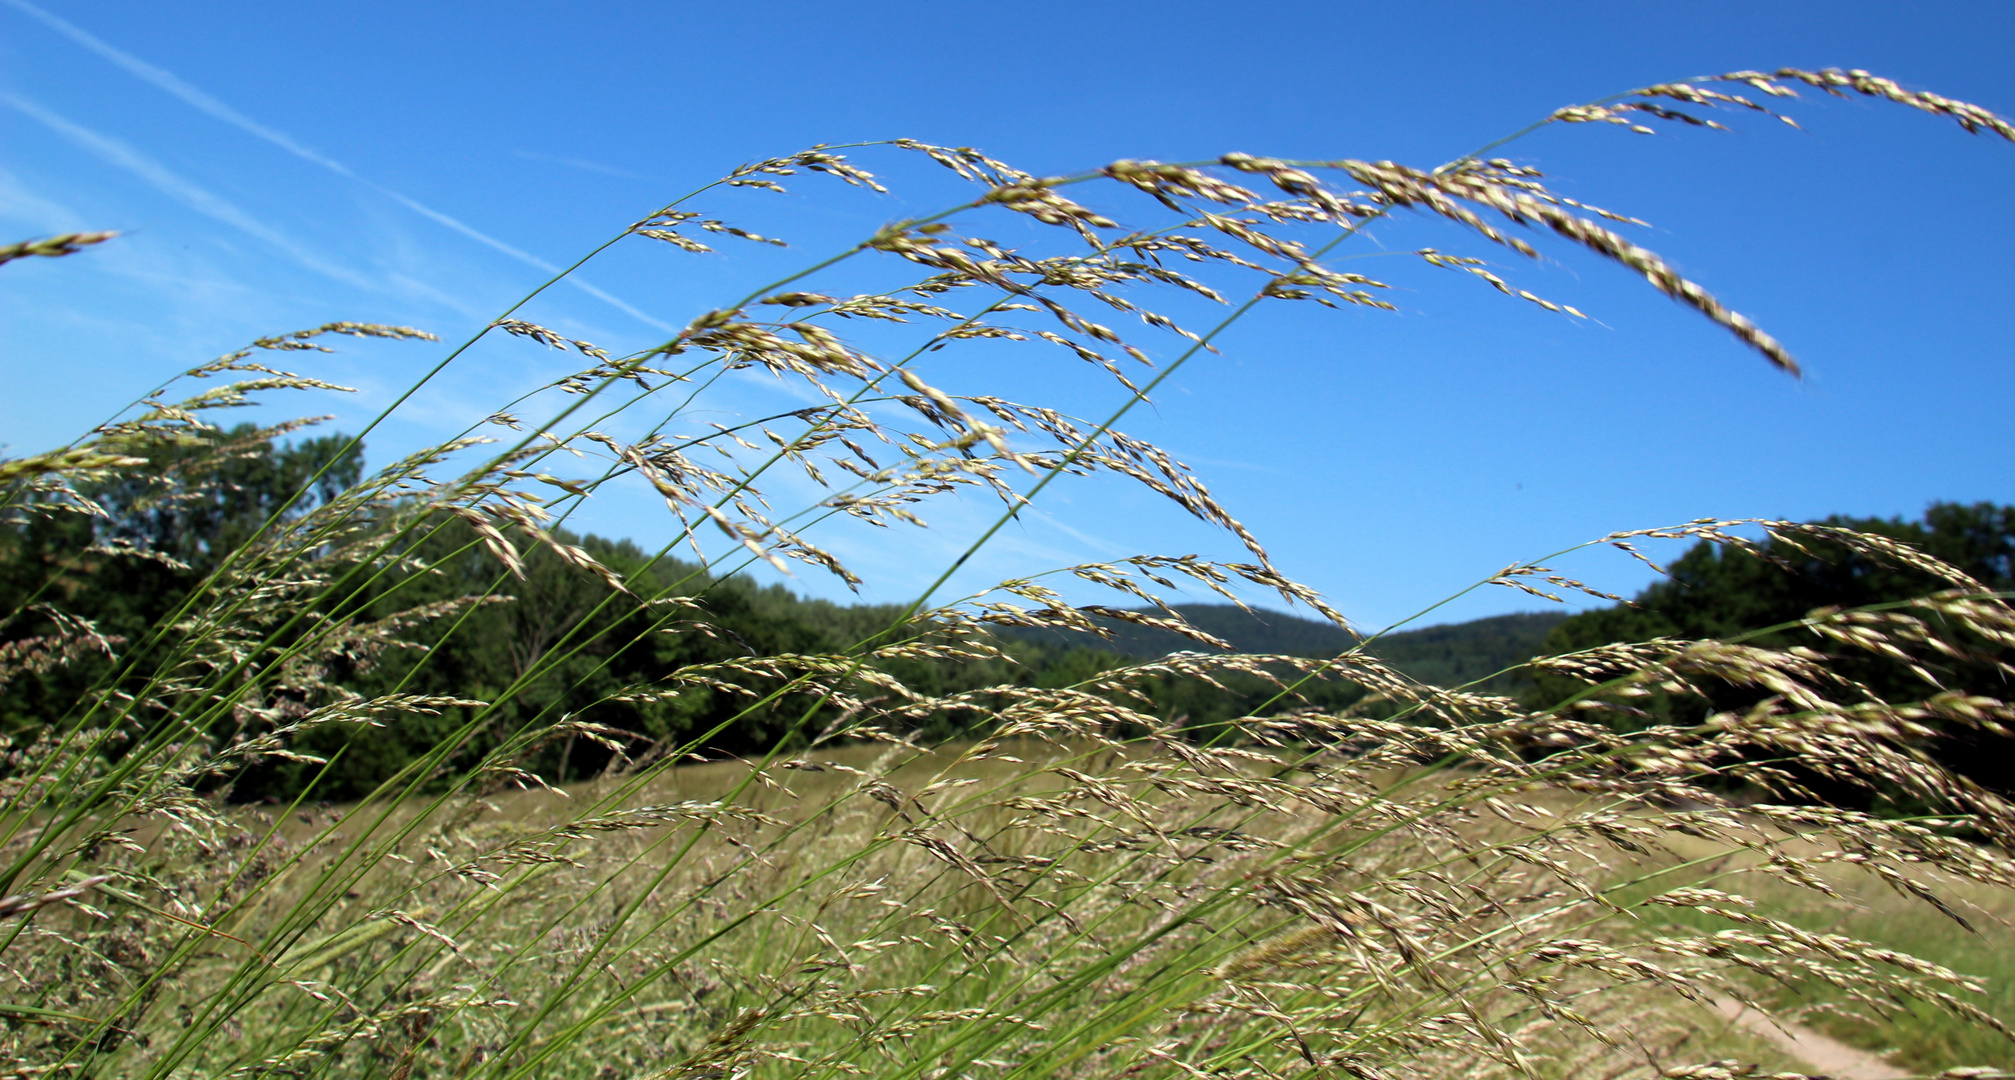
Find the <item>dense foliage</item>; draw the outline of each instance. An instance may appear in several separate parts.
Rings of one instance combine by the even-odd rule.
[[[1940,689],[2001,699],[2007,696],[2015,650],[1975,635],[1962,636],[1963,650],[1924,663],[1855,647],[1816,631],[1804,621],[1815,612],[1888,606],[1899,610],[1906,601],[1951,588],[1948,581],[1929,571],[1824,538],[1779,536],[1753,549],[1700,542],[1670,566],[1670,575],[1645,589],[1632,603],[1585,612],[1564,621],[1546,638],[1542,651],[1550,655],[1659,638],[1729,640],[1773,648],[1807,647],[1824,651],[1832,671],[1886,698]],[[1918,520],[1832,517],[1821,524],[1862,534],[1893,538],[1964,572],[1988,590],[2015,590],[2015,505],[1935,503]],[[1939,733],[1923,745],[1949,768],[2000,790],[2015,790],[2015,740],[1994,729],[1942,723],[1928,716]],[[1617,725],[1636,729],[1655,722],[1697,722],[1711,713],[1751,707],[1770,694],[1767,688],[1708,683],[1703,696],[1656,695],[1635,703],[1631,713],[1613,713]],[[1585,692],[1584,684],[1562,675],[1540,675],[1534,696],[1537,704],[1547,707]]]
[[[876,637],[900,616],[894,605],[839,605],[668,558],[652,559],[632,542],[567,536],[605,567],[683,597],[705,618],[678,621],[670,630],[704,627],[703,633],[649,632],[645,613],[610,604],[607,588],[543,547],[526,553],[522,580],[502,575],[464,523],[451,521],[411,547],[409,568],[376,580],[367,615],[382,621],[409,607],[446,604],[471,595],[497,597],[449,622],[403,627],[394,644],[350,657],[333,681],[365,697],[397,692],[506,701],[499,731],[517,730],[551,714],[579,714],[662,747],[733,720],[709,745],[717,754],[757,751],[784,735],[805,702],[786,698],[746,715],[741,695],[703,687],[670,701],[614,700],[622,690],[683,666],[753,656],[838,654]],[[108,517],[46,519],[0,529],[0,605],[23,614],[0,630],[0,645],[46,633],[62,618],[86,620],[117,642],[137,640],[325,464],[334,464],[286,518],[305,512],[358,479],[360,454],[341,434],[283,443],[246,424],[216,437],[225,455],[185,453],[152,469],[172,494],[129,478],[91,491]],[[1008,628],[997,635],[1011,657],[878,662],[907,686],[938,696],[1003,684],[1050,688],[1067,686],[1127,662],[1211,646],[1176,631],[1114,618],[1095,618],[1103,633]],[[276,799],[300,794],[313,776],[316,797],[345,799],[368,791],[466,723],[466,709],[413,717],[355,745],[341,728],[306,735],[303,749],[333,764],[271,759],[230,781],[235,799]],[[1546,613],[1502,616],[1381,636],[1369,652],[1427,683],[1509,685],[1503,673],[1533,656],[1562,615]],[[1235,717],[1307,705],[1345,708],[1364,694],[1355,684],[1320,681],[1283,696],[1280,673],[1231,672],[1212,680],[1173,672],[1142,687],[1152,713],[1209,737]],[[1173,608],[1191,628],[1245,653],[1329,659],[1352,649],[1361,639],[1331,622],[1227,604],[1185,604]],[[107,655],[0,686],[0,726],[20,732],[68,711],[111,661]],[[533,757],[540,776],[560,783],[592,774],[611,761],[611,748],[575,736]],[[943,715],[915,732],[926,740],[959,733],[961,719]],[[492,744],[480,740],[464,747],[463,759],[478,756]]]
[[[1537,655],[1548,633],[1566,617],[1563,613],[1545,612],[1504,615],[1380,635],[1370,642],[1367,651],[1419,680],[1448,687],[1486,680]],[[1230,645],[1235,652],[1325,658],[1336,656],[1359,646],[1363,639],[1333,623],[1278,611],[1243,608],[1230,604],[1176,604],[1172,609],[1191,627]],[[1016,636],[1103,649],[1128,657],[1149,658],[1204,647],[1197,641],[1174,631],[1112,618],[1094,619],[1110,637],[1060,631],[1026,631]]]
[[[359,481],[363,457],[340,434],[275,443],[278,432],[246,424],[226,430],[196,430],[150,443],[145,470],[114,473],[85,486],[82,492],[103,514],[63,513],[0,521],[0,647],[24,659],[46,643],[59,649],[0,680],[0,731],[16,734],[58,724],[116,667],[113,658],[147,642],[152,629],[175,618],[192,591],[235,549],[270,519],[295,520]]]
[[[559,534],[620,575],[678,597],[692,616],[655,628],[649,612],[611,603],[609,588],[543,547],[524,554],[521,578],[499,571],[464,521],[451,520],[418,532],[393,565],[347,602],[346,614],[379,623],[388,633],[332,662],[330,682],[364,698],[399,693],[500,701],[503,714],[485,737],[469,741],[443,767],[444,774],[543,717],[578,714],[662,748],[735,719],[708,744],[715,754],[760,751],[780,738],[808,702],[788,696],[754,709],[733,689],[700,687],[663,701],[613,701],[620,691],[686,665],[740,658],[844,653],[899,622],[895,606],[837,605],[667,558],[651,559],[633,543]],[[86,489],[106,516],[40,517],[0,526],[1,647],[23,650],[74,627],[89,626],[103,648],[0,682],[0,730],[25,736],[76,714],[90,686],[112,674],[119,656],[180,609],[194,588],[269,517],[296,518],[359,479],[360,452],[341,434],[284,443],[246,424],[153,460],[146,474]],[[349,798],[369,791],[467,723],[467,707],[405,717],[364,740],[337,726],[306,733],[302,759],[266,759],[223,785],[233,799],[277,799],[313,790],[315,798]],[[1121,662],[1110,650],[1021,639],[1010,644],[1014,660],[877,661],[906,686],[937,696],[999,684],[1060,685]],[[609,745],[568,737],[530,756],[535,773],[556,782],[592,775],[611,759]],[[410,610],[445,610],[470,597],[491,598],[439,621],[400,617]],[[953,717],[916,729],[917,737],[941,738],[956,732]],[[303,501],[285,503],[327,464]],[[770,686],[744,674],[733,680],[757,691]]]
[[[669,558],[652,559],[631,542],[568,536],[604,566],[684,599],[697,615],[652,632],[646,612],[609,602],[609,590],[544,547],[527,552],[521,580],[501,574],[465,523],[451,520],[411,545],[403,570],[378,578],[361,602],[371,619],[470,597],[494,597],[448,621],[404,627],[382,647],[356,653],[332,673],[335,682],[364,697],[401,692],[506,702],[491,736],[468,743],[452,761],[477,758],[499,739],[553,715],[576,715],[644,740],[646,754],[720,726],[709,753],[750,753],[783,738],[808,702],[786,696],[750,712],[740,691],[703,687],[664,701],[622,700],[621,691],[683,666],[748,657],[842,653],[880,635],[900,614],[893,606],[832,604]],[[42,517],[0,528],[0,605],[13,616],[0,628],[0,645],[20,645],[83,622],[107,642],[100,655],[34,672],[0,687],[0,726],[25,732],[73,709],[91,680],[105,676],[119,643],[138,641],[269,516],[297,517],[359,480],[361,452],[340,434],[291,441],[243,424],[202,445],[170,448],[140,480],[128,475],[88,491],[106,516]],[[1515,691],[1549,706],[1581,692],[1581,684],[1561,676],[1510,672],[1531,657],[1656,638],[1736,638],[1784,647],[1812,638],[1797,621],[1816,608],[1860,608],[1935,592],[1937,578],[1822,541],[1774,538],[1755,552],[1702,541],[1631,603],[1581,614],[1513,614],[1381,636],[1366,651],[1423,683]],[[1100,633],[1006,628],[997,634],[1010,659],[877,660],[905,685],[939,697],[989,686],[1065,687],[1122,664],[1212,646],[1162,626],[1095,616]],[[302,748],[332,764],[271,758],[228,781],[236,800],[292,797],[312,786],[318,798],[347,798],[369,791],[467,723],[464,709],[408,718],[365,741],[334,727],[307,734]],[[1235,717],[1313,705],[1344,709],[1364,695],[1358,685],[1322,680],[1283,696],[1279,672],[1231,672],[1210,679],[1174,672],[1141,686],[1142,707],[1207,739]],[[2015,506],[1934,504],[1921,520],[1828,518],[1827,525],[1893,537],[1962,569],[1993,590],[2015,588]],[[1359,639],[1331,622],[1221,603],[1173,607],[1190,629],[1242,653],[1327,658],[1349,651]],[[2005,788],[2015,773],[2010,741],[1969,729],[1948,733],[1937,752],[1963,774]],[[530,756],[537,775],[559,783],[592,775],[611,761],[612,747],[570,735]],[[1717,697],[1656,700],[1619,725],[1699,719],[1711,710],[1753,703],[1758,692],[1724,689]],[[1943,684],[1996,694],[2006,676],[1986,644],[1978,657],[1956,657],[1936,675]],[[1893,695],[1923,675],[1877,656],[1840,657],[1848,676]],[[962,732],[965,718],[941,715],[914,732],[928,740]],[[750,692],[769,688],[742,675]]]

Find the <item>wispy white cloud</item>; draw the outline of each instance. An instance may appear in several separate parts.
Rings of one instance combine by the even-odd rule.
[[[122,141],[84,127],[31,100],[15,94],[0,92],[0,101],[40,123],[69,142],[130,173],[192,209],[231,226],[282,251],[303,266],[348,285],[373,292],[383,292],[383,285],[367,276],[333,262],[273,226],[259,220],[236,205],[189,180]]]
[[[1289,470],[1258,462],[1213,457],[1184,452],[1176,448],[1163,445],[1163,448],[1185,465],[1198,464],[1215,468],[1225,468],[1279,475],[1287,475]]]
[[[547,274],[558,274],[562,268],[486,235],[450,216],[435,210],[417,201],[370,181],[359,179],[362,184],[407,208],[471,239],[486,245]],[[677,328],[651,316],[623,300],[587,282],[577,275],[569,275],[565,280],[574,287],[613,306],[643,323],[665,332],[675,332]],[[5,0],[16,4],[22,0]]]
[[[83,215],[68,206],[34,192],[10,171],[0,167],[0,219],[19,222],[27,229],[46,233],[84,231],[89,227]]]
[[[360,175],[342,163],[296,141],[287,134],[256,121],[168,71],[120,49],[27,0],[0,0],[140,79],[172,95],[208,115],[271,144],[296,157],[347,178],[455,232],[547,274],[558,274],[561,267],[488,235],[444,213]],[[669,332],[676,328],[571,274],[566,280],[575,287],[615,307],[647,325]]]
[[[630,179],[644,179],[641,175],[630,171],[581,159],[519,149],[513,151],[513,155],[522,159],[558,164],[584,171]]]
[[[438,289],[427,283],[404,273],[393,272],[388,274],[388,282],[395,291],[425,299],[456,313],[473,322],[487,321],[491,314],[462,298]]]
[[[284,133],[260,124],[167,71],[133,56],[26,0],[4,0],[11,6],[132,74],[168,92],[211,116],[282,148],[299,157],[351,178],[357,178],[348,168],[296,142]]]
[[[1108,559],[1124,558],[1135,553],[1112,541],[1087,533],[1072,526],[1056,515],[1030,504],[1023,508],[1021,518],[1033,518],[1075,540],[1095,553],[1097,557]]]

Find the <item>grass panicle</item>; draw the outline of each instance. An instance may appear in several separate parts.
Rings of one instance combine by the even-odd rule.
[[[891,185],[846,154],[944,167],[972,189],[944,212],[904,220],[744,295],[711,300],[656,346],[619,355],[527,319],[544,286],[444,356],[435,372],[493,333],[579,365],[456,436],[347,483],[333,458],[244,530],[173,610],[137,635],[114,635],[65,605],[64,576],[98,560],[191,561],[120,533],[120,520],[196,512],[219,496],[203,478],[308,421],[233,435],[212,418],[265,394],[342,388],[253,361],[348,335],[431,343],[414,328],[345,323],[263,340],[198,368],[62,450],[0,462],[0,512],[11,530],[82,517],[94,530],[4,621],[0,685],[91,662],[100,675],[0,746],[0,1075],[27,1077],[883,1078],[1736,1077],[1791,1064],[1715,1019],[1720,1002],[1752,1003],[1792,1022],[1947,1025],[1908,1052],[1914,1068],[2010,1067],[2015,999],[1976,975],[2015,915],[2015,804],[1942,768],[1925,743],[1953,727],[2006,737],[2015,706],[1938,678],[1952,657],[2005,657],[2015,638],[2010,599],[1899,541],[1796,523],[1709,520],[1600,538],[1640,558],[1644,539],[1701,538],[1765,557],[1752,532],[1819,540],[1942,579],[1947,590],[1878,609],[1813,611],[1801,645],[1661,638],[1533,660],[1584,688],[1555,708],[1409,678],[1359,646],[1328,659],[1230,654],[1173,606],[1180,591],[1302,604],[1346,627],[1344,616],[1288,575],[1191,468],[1121,426],[1162,381],[1264,302],[1391,310],[1389,283],[1323,262],[1371,221],[1410,211],[1441,219],[1463,238],[1537,257],[1544,234],[1619,264],[1795,374],[1787,348],[1621,231],[1642,223],[1559,195],[1538,170],[1479,152],[1430,169],[1356,160],[1128,161],[1042,178],[965,149],[896,140],[756,161],[638,220],[612,240],[702,258],[718,243],[782,244],[706,209],[708,197],[829,178],[871,194]],[[999,502],[996,532],[1065,474],[1138,484],[1224,535],[1236,556],[1146,555],[1058,569],[959,598],[940,595],[954,564],[879,629],[836,653],[761,652],[665,669],[579,708],[533,693],[655,635],[708,634],[715,583],[758,561],[863,583],[822,534],[849,522],[903,533],[945,499],[978,494]],[[2015,140],[1999,116],[1860,72],[1780,70],[1652,86],[1543,121],[1715,125],[1715,109],[1778,114],[1726,86],[1782,102],[1804,87],[1887,99]],[[353,677],[409,653],[416,673],[483,608],[534,605],[527,568],[542,558],[597,583],[591,600],[521,649],[511,685],[444,695],[411,674],[368,696]],[[1064,686],[931,687],[899,672],[1006,659],[1004,628],[1104,632],[1104,619],[1175,631],[1205,648],[1099,671]],[[1120,404],[1092,418],[991,394],[945,355],[1009,349],[1102,372]],[[612,566],[563,529],[575,507],[615,485],[648,487],[667,512],[643,567]],[[441,736],[355,801],[325,802],[324,777],[386,729],[424,720]],[[1160,714],[1153,687],[1191,678],[1265,680],[1272,700],[1221,725]],[[703,403],[735,371],[774,376],[796,395],[772,415],[719,423]],[[739,702],[727,721],[657,737],[611,719],[716,694]],[[1923,674],[1922,695],[1887,699],[1835,670],[1844,653],[1889,656]],[[1427,248],[1400,254],[1574,319],[1477,256]],[[291,804],[234,801],[247,770],[283,761],[306,770]],[[1615,598],[1540,562],[1517,563],[1480,584]],[[444,545],[488,558],[483,579],[440,601]],[[0,248],[0,259],[68,255],[111,235],[78,234]],[[717,750],[756,715],[788,717],[758,755]],[[1725,701],[1734,687],[1747,704],[1667,723],[1645,703]],[[1921,956],[1889,943],[1904,918],[1942,920]],[[558,746],[602,761],[586,779],[550,767]],[[1365,688],[1347,710],[1311,703],[1326,682]],[[700,569],[671,579],[651,569],[689,553]]]

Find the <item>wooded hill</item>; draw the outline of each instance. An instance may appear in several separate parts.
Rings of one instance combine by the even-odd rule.
[[[798,694],[747,704],[783,684],[750,658],[856,653],[901,618],[900,609],[812,600],[646,553],[630,542],[565,536],[647,595],[682,597],[687,615],[609,602],[609,588],[542,547],[527,553],[521,578],[503,578],[465,523],[451,519],[402,541],[357,599],[380,622],[421,605],[450,605],[495,592],[511,599],[468,608],[453,619],[412,624],[391,639],[326,661],[298,706],[322,691],[370,696],[402,692],[501,702],[491,727],[503,734],[561,715],[580,716],[660,747],[699,737],[714,751],[757,752],[822,720],[823,697]],[[244,429],[217,436],[250,441],[168,500],[113,486],[92,493],[110,518],[39,518],[0,525],[0,651],[32,657],[35,645],[86,619],[105,647],[58,662],[23,662],[0,669],[0,738],[31,739],[137,687],[116,677],[118,651],[147,638],[244,537],[251,535],[345,441],[339,436],[277,447]],[[1672,577],[1644,591],[1635,604],[1586,612],[1509,615],[1395,633],[1371,643],[1370,653],[1424,683],[1475,688],[1549,707],[1582,689],[1559,677],[1496,676],[1532,657],[1654,637],[1724,638],[1796,620],[1822,605],[1858,606],[1925,595],[1948,584],[1833,544],[1807,542],[1800,548],[1774,542],[1753,555],[1702,545],[1672,564]],[[1005,659],[879,658],[873,665],[921,694],[937,697],[996,686],[1070,688],[1129,662],[1208,647],[1172,632],[1106,619],[1111,636],[1021,629],[999,631]],[[1259,672],[1215,678],[1142,676],[1134,706],[1207,739],[1235,717],[1295,708],[1346,709],[1364,697],[1361,686],[1313,681],[1289,696]],[[2015,507],[1935,505],[1921,522],[1833,519],[1831,523],[1893,537],[1946,560],[1995,590],[2015,588]],[[320,728],[301,741],[306,752],[335,758],[316,785],[323,798],[362,793],[466,723],[453,709],[403,718],[361,739],[345,728]],[[1341,627],[1283,612],[1194,603],[1177,609],[1191,624],[1244,652],[1330,659],[1357,644]],[[2014,741],[1991,731],[1956,732],[1938,751],[1975,778],[2006,789],[2015,770]],[[1984,640],[1934,674],[1948,688],[2006,699],[2007,647]],[[280,760],[229,778],[234,798],[271,798],[301,790],[311,768]],[[532,763],[548,778],[575,779],[600,767],[608,752],[569,744]],[[1840,672],[1886,692],[1920,676],[1896,663],[1865,657],[1841,660]],[[634,692],[691,665],[729,665],[719,678],[670,695]],[[1656,700],[1636,710],[1645,722],[1698,723],[1706,705]],[[356,481],[362,465],[352,454],[291,515]],[[915,734],[928,740],[963,733],[959,715],[922,718]],[[1714,690],[1715,708],[1751,705],[1753,693]],[[1768,638],[1772,644],[1806,644],[1794,629]]]
[[[1512,678],[1490,678],[1539,654],[1549,634],[1569,617],[1564,611],[1504,615],[1393,633],[1375,640],[1366,651],[1416,679],[1447,687],[1489,679],[1489,689],[1502,693],[1513,688]],[[1356,645],[1359,639],[1331,622],[1265,609],[1243,609],[1233,604],[1187,604],[1172,608],[1194,627],[1233,646],[1239,652],[1321,658],[1334,657]],[[1062,631],[1014,630],[1011,635],[1061,646],[1104,651],[1135,659],[1154,659],[1177,651],[1212,651],[1208,646],[1175,632],[1113,619],[1096,619],[1112,637]],[[1156,611],[1143,609],[1142,614],[1157,615]]]
[[[291,691],[301,708],[326,695],[406,693],[500,702],[485,736],[469,741],[458,762],[480,756],[494,740],[559,716],[577,716],[661,747],[700,737],[712,752],[755,753],[829,719],[819,695],[792,694],[749,705],[781,684],[751,658],[851,653],[880,638],[903,615],[899,607],[833,604],[647,553],[628,541],[562,536],[629,581],[638,594],[685,598],[672,607],[611,603],[607,586],[540,546],[526,551],[520,577],[504,577],[464,522],[449,519],[414,532],[385,555],[385,568],[357,598],[375,624],[404,626],[384,639],[313,666],[324,685]],[[92,491],[109,517],[38,518],[0,526],[0,646],[26,648],[71,620],[88,620],[108,646],[69,661],[0,673],[0,737],[29,738],[89,711],[89,702],[141,689],[121,683],[118,656],[167,621],[193,590],[345,442],[340,436],[276,445],[247,428],[217,434],[221,456],[194,445],[156,474],[179,476],[166,498],[141,480]],[[880,658],[872,665],[923,695],[942,696],[994,686],[1056,688],[1078,685],[1137,658],[1151,659],[1198,644],[1179,636],[1115,622],[1114,637],[1003,631],[1004,660]],[[441,743],[468,722],[468,709],[399,717],[362,738],[350,727],[321,727],[297,737],[301,751],[331,764],[273,758],[227,779],[229,794],[240,799],[290,797],[312,778],[321,798],[355,797]],[[1232,672],[1217,678],[1143,676],[1132,704],[1165,722],[1211,732],[1237,716],[1299,707],[1346,708],[1364,695],[1361,687],[1329,679],[1288,696],[1262,675]],[[1530,657],[1558,616],[1514,616],[1398,634],[1377,643],[1375,653],[1420,679],[1447,683],[1477,679]],[[1329,658],[1355,644],[1334,625],[1283,613],[1205,604],[1182,609],[1199,626],[1243,651]],[[549,779],[578,779],[609,760],[606,749],[583,740],[535,754],[532,764]],[[353,452],[284,518],[294,518],[359,479],[362,465]],[[729,666],[675,694],[637,693],[694,664]],[[491,594],[507,598],[415,623],[399,613]],[[964,716],[923,718],[915,734],[927,740],[961,734]],[[159,557],[115,556],[112,543]]]

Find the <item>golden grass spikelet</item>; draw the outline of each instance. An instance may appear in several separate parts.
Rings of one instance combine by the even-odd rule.
[[[1775,96],[1787,96],[1790,88],[1781,84],[1786,81],[1800,82],[1838,96],[1846,96],[1847,91],[1889,100],[1936,115],[1948,116],[1970,133],[1988,131],[2015,142],[2015,125],[1983,108],[1928,92],[1906,90],[1892,80],[1873,75],[1865,70],[1832,68],[1814,71],[1791,68],[1781,68],[1771,73],[1744,71],[1709,77],[1712,81],[1743,82]]]
[[[61,257],[76,253],[89,246],[104,242],[119,235],[116,231],[64,234],[37,240],[31,240],[0,246],[0,264],[22,258],[35,257]]]
[[[1573,215],[1524,192],[1509,190],[1481,169],[1459,168],[1442,173],[1429,173],[1388,162],[1345,161],[1340,164],[1355,179],[1373,188],[1389,205],[1420,206],[1472,228],[1485,237],[1528,255],[1537,254],[1528,243],[1500,232],[1467,207],[1466,202],[1493,209],[1515,224],[1541,223],[1564,238],[1639,273],[1656,289],[1688,306],[1727,329],[1782,370],[1794,375],[1800,372],[1797,362],[1781,344],[1745,317],[1727,308],[1700,286],[1677,273],[1661,257],[1589,219]]]
[[[1613,643],[1524,665],[1571,688],[1559,705],[1410,677],[1371,637],[1328,658],[1244,653],[1182,614],[1184,595],[1303,604],[1347,629],[1343,613],[1291,575],[1179,457],[1127,430],[1125,415],[1216,339],[1173,316],[1291,299],[1386,308],[1387,283],[1322,261],[1377,217],[1411,206],[1530,255],[1519,228],[1543,228],[1634,271],[1793,371],[1783,347],[1612,228],[1638,222],[1554,193],[1538,169],[1479,154],[1431,171],[1366,160],[1126,161],[1043,179],[969,149],[898,140],[881,150],[982,186],[942,213],[895,220],[835,260],[728,295],[656,347],[618,358],[514,310],[481,326],[585,356],[583,368],[546,384],[473,429],[266,526],[137,640],[123,642],[56,604],[9,614],[33,630],[0,642],[0,680],[103,679],[0,747],[0,865],[19,904],[0,939],[0,1071],[9,1075],[619,1077],[1104,1077],[1758,1076],[1741,1035],[1707,1031],[1685,1003],[1743,999],[1819,1022],[1804,1000],[1880,1018],[2006,1033],[1978,946],[1914,948],[1887,935],[1927,913],[1958,935],[2006,930],[2015,805],[1940,764],[1936,739],[2006,734],[2015,708],[1968,672],[2010,673],[2015,619],[2005,598],[1907,544],[1796,523],[1708,519],[1597,539],[1640,560],[1645,540],[1707,540],[1759,557],[1843,550],[1951,587],[1876,607],[1817,610],[1762,637]],[[985,490],[1003,529],[1064,475],[1114,480],[1163,497],[1245,561],[1182,553],[1106,559],[1016,576],[955,599],[947,584],[977,544],[910,571],[901,603],[834,614],[832,633],[801,635],[734,575],[755,560],[804,562],[864,588],[824,520],[919,526],[937,499]],[[101,522],[124,511],[93,485],[132,479],[155,507],[193,506],[215,462],[252,462],[289,424],[224,439],[206,417],[269,391],[326,385],[250,361],[257,350],[314,351],[327,334],[417,338],[417,330],[343,323],[263,340],[191,373],[246,379],[179,402],[163,391],[65,451],[0,463],[12,518],[41,507]],[[1888,98],[2006,136],[1990,115],[1864,74],[1786,71],[1653,86],[1556,120],[1705,122],[1704,109],[1752,110],[1800,85]],[[1092,414],[948,389],[1006,348],[1037,363],[1094,364],[1127,391],[1122,406]],[[609,484],[646,486],[668,509],[656,552],[596,545],[560,527]],[[1109,633],[1115,624],[1176,632],[1202,647],[1146,660],[1096,655],[1031,671],[1049,631]],[[772,190],[808,170],[872,192],[885,185],[830,146],[741,166],[719,184]],[[624,231],[695,251],[704,233],[769,242],[677,202]],[[1550,596],[1607,592],[1532,560],[1485,581]],[[1427,248],[1402,254],[1567,315],[1474,259]],[[710,386],[760,371],[784,393],[722,416]],[[445,671],[491,626],[502,675]],[[161,447],[205,448],[203,462],[151,480],[141,464]],[[1009,215],[1054,226],[1013,247],[977,233]],[[231,804],[261,776],[259,760],[298,802]],[[1916,673],[1900,693],[1856,674],[1859,657]],[[91,559],[150,556],[94,537]],[[341,805],[320,784],[363,775]]]

